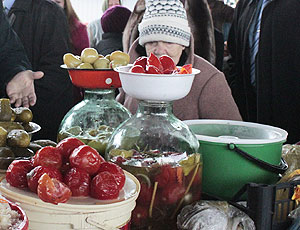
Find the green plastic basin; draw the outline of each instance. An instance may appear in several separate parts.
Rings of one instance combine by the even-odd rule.
[[[279,175],[262,168],[242,156],[238,153],[228,148],[228,144],[233,144],[243,151],[263,161],[277,166],[281,163],[282,145],[286,140],[287,136],[287,131],[274,127],[255,123],[235,121],[225,120],[188,120],[184,121],[194,133],[199,141],[200,145],[199,150],[203,157],[203,181],[202,188],[204,193],[219,197],[225,200],[229,200],[247,183],[252,182],[257,183],[272,184],[278,181]]]

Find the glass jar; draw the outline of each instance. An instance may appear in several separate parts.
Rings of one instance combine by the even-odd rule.
[[[94,148],[104,157],[105,153],[105,150],[108,140],[112,133],[112,131],[124,121],[130,118],[131,114],[126,108],[115,100],[115,89],[86,89],[85,91],[84,100],[83,100],[72,108],[65,116],[61,122],[57,139],[58,142],[67,137],[75,137]]]
[[[175,117],[172,112],[172,102],[160,102],[140,101],[138,108],[137,113],[117,128],[113,133],[106,149],[106,155],[107,159],[119,165],[124,169],[135,175],[139,180],[141,184],[141,191],[137,200],[137,205],[132,214],[132,229],[176,229],[176,217],[182,207],[187,204],[200,199],[201,194],[202,162],[201,156],[198,152],[199,144],[195,136],[184,123]]]

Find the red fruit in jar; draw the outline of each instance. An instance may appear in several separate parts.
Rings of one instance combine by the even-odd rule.
[[[160,197],[162,202],[165,204],[174,204],[178,202],[183,196],[185,192],[185,188],[175,183],[170,185],[169,185],[162,190],[161,195]]]
[[[106,171],[105,172],[101,172],[95,176],[92,180],[90,190],[90,195],[94,198],[102,200],[115,199],[118,197],[119,193],[120,190],[117,182],[113,174],[110,173]]]
[[[140,183],[141,185],[141,189],[139,195],[137,199],[137,203],[140,205],[145,206],[149,206],[151,202],[153,191],[153,187],[148,185],[147,183],[142,182]]]
[[[151,67],[151,65],[156,67],[159,71],[160,72],[162,73],[163,71],[163,67],[158,57],[157,57],[152,53],[150,53],[150,55],[147,59],[147,63],[148,69],[150,65]],[[146,68],[147,70],[147,67]]]
[[[83,169],[91,175],[93,175],[97,173],[102,162],[105,162],[105,159],[101,156],[99,154],[95,149],[87,145],[82,145],[73,150],[73,151],[69,158],[70,163],[71,167],[75,167]]]
[[[180,68],[179,74],[191,74],[192,72],[192,64],[189,64],[182,66],[181,70]]]
[[[172,58],[166,55],[162,55],[159,59],[163,67],[163,73],[165,74],[169,74],[173,73],[173,72],[176,68],[176,66]]]
[[[133,64],[134,66],[138,65],[142,66],[144,70],[146,69],[147,61],[147,57],[143,56],[140,57],[139,56]]]
[[[72,137],[68,137],[59,142],[56,147],[59,151],[63,157],[68,159],[71,154],[75,148],[76,148],[80,146],[85,144],[80,140],[76,138]]]
[[[104,162],[100,164],[100,169],[99,167],[98,173],[107,171],[108,172],[114,175],[116,181],[120,190],[124,187],[125,181],[125,176],[124,172],[121,167],[113,163],[109,162]]]
[[[59,169],[62,165],[62,156],[57,148],[52,146],[47,146],[38,150],[32,159],[33,165],[35,168],[36,166],[53,167]]]
[[[139,65],[134,65],[136,66],[132,66],[130,70],[129,71],[129,72],[136,73],[145,73],[146,72],[144,68],[143,67]]]
[[[37,191],[38,181],[41,176],[45,173],[49,175],[52,178],[54,178],[60,181],[62,181],[62,176],[60,172],[57,168],[40,166],[37,166],[27,173],[27,182],[28,186],[31,191],[36,193]]]
[[[160,188],[165,187],[176,182],[177,178],[177,172],[176,168],[173,168],[169,165],[164,165],[166,166],[162,166],[161,169],[160,173],[156,175],[155,180],[156,181],[158,182],[158,187]]]
[[[14,160],[9,166],[6,172],[6,179],[9,184],[14,187],[20,188],[24,188],[28,187],[27,182],[26,174],[31,170],[33,169],[33,166],[31,161],[29,160]]]
[[[131,219],[134,226],[143,226],[147,224],[145,222],[148,217],[148,211],[149,207],[148,207],[137,205],[134,209],[132,213],[132,215]]]
[[[38,181],[37,193],[40,199],[46,202],[53,203],[53,204],[64,203],[68,201],[72,194],[71,190],[63,183],[55,178],[51,178],[48,174],[44,173],[40,178]]]
[[[89,174],[85,171],[82,169],[76,168],[72,168],[65,174],[64,178],[64,182],[70,189],[72,193],[72,196],[87,196],[89,195],[89,191],[91,179]]]
[[[147,74],[162,74],[163,72],[159,70],[156,66],[152,65],[148,65],[150,66],[147,66]]]

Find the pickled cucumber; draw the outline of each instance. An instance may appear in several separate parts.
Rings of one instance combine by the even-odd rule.
[[[8,134],[7,130],[2,127],[0,127],[0,147],[2,147],[6,145],[6,144],[7,132]]]
[[[30,142],[30,138],[28,133],[24,130],[18,129],[14,129],[9,132],[7,136],[7,144],[8,146],[17,147],[21,147],[25,148],[29,146]]]
[[[1,98],[0,101],[0,121],[11,121],[12,115],[12,110],[10,104],[10,100],[6,98]]]
[[[24,123],[28,123],[32,121],[33,117],[32,111],[28,108],[24,107],[18,107],[20,108],[15,108],[13,109],[16,115],[15,121],[24,122]]]

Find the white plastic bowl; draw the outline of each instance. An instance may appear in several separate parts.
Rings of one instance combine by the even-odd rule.
[[[140,100],[155,101],[172,101],[180,99],[186,96],[190,92],[193,81],[196,74],[200,73],[200,70],[192,68],[192,74],[150,74],[134,73],[128,72],[133,65],[126,65],[128,66],[116,67],[115,71],[119,72],[119,76],[122,84],[122,87],[125,93],[135,98]]]

